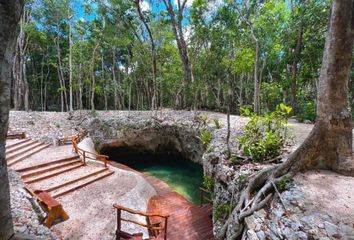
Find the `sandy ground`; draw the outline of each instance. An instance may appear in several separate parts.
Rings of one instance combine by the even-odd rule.
[[[81,239],[85,240],[110,239],[114,239],[114,233],[116,229],[116,210],[111,206],[115,203],[137,210],[145,211],[147,207],[147,200],[155,194],[154,189],[141,177],[133,173],[118,169],[111,168],[116,171],[114,174],[77,191],[63,196],[58,199],[63,205],[71,219],[56,225],[52,228],[58,235],[64,239]],[[129,232],[144,232],[147,237],[146,229],[138,228],[135,225],[127,224],[123,224],[123,229]],[[129,218],[144,222],[144,219],[134,217],[134,215],[130,215]]]
[[[340,215],[340,220],[354,228],[354,178],[339,175],[329,171],[309,171],[304,174],[300,174],[295,177],[295,180],[298,181],[305,194],[305,205],[309,206],[313,206],[315,211],[327,214],[334,218],[338,218]]]

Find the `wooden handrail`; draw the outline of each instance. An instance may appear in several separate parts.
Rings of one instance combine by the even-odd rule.
[[[25,139],[26,137],[26,133],[24,132],[21,132],[17,133],[7,133],[6,136],[7,139]]]
[[[134,214],[141,215],[147,217],[154,217],[167,218],[170,216],[168,215],[161,214],[155,213],[146,213],[139,211],[134,210],[121,206],[117,204],[114,204],[113,206],[114,208],[124,210],[122,211],[128,212]]]
[[[78,133],[74,135],[66,137],[59,138],[58,142],[60,146],[61,145],[69,142],[75,137],[77,137],[77,141],[80,142],[87,134],[87,132],[86,131],[82,131],[78,130]]]
[[[98,154],[84,150],[78,147],[78,143],[80,139],[80,135],[78,134],[77,136],[73,136],[72,139],[73,151],[83,157],[84,164],[86,164],[86,159],[98,160],[104,163],[105,167],[107,167],[107,163],[109,158],[109,156],[103,155]],[[93,157],[90,156],[95,156]]]
[[[204,188],[201,187],[199,188],[200,192],[200,206],[202,206],[204,202],[204,200],[205,200],[210,203],[213,203],[213,200],[212,199],[207,197],[206,195],[205,197],[205,194],[209,194],[211,197],[212,193],[210,191]]]
[[[123,221],[133,223],[143,227],[145,227],[150,231],[148,232],[155,231],[160,231],[164,230],[164,240],[167,240],[167,223],[169,216],[169,215],[160,214],[156,213],[146,213],[139,211],[134,210],[121,206],[117,204],[114,204],[113,207],[117,209],[117,224],[116,239],[120,239],[121,235],[119,234],[123,231],[121,231],[121,222]],[[146,218],[153,217],[159,217],[164,219],[164,226],[159,226],[155,224],[146,224],[136,221],[124,218],[121,215],[122,211],[127,212],[131,214],[134,214],[146,217]]]
[[[132,223],[139,225],[143,227],[145,227],[151,230],[158,231],[162,230],[165,228],[163,227],[157,227],[153,225],[145,224],[129,219],[121,217],[121,221],[124,221]]]

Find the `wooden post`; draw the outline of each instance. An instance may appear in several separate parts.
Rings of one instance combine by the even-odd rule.
[[[202,207],[203,203],[203,192],[200,188],[200,207]]]
[[[83,157],[84,165],[86,165],[86,151],[83,151]]]
[[[164,233],[164,240],[167,240],[167,225],[168,217],[166,217],[165,220]]]
[[[117,208],[117,227],[116,236],[116,240],[120,240],[120,236],[119,234],[121,230],[121,209]]]

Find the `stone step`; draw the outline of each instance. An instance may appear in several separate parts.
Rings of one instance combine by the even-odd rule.
[[[51,178],[59,175],[65,173],[75,170],[79,168],[84,167],[84,163],[80,161],[76,162],[78,163],[72,164],[63,168],[57,169],[57,171],[53,172],[46,172],[47,174],[34,178],[25,180],[23,181],[27,184],[31,184]]]
[[[39,141],[33,140],[29,140],[31,141],[28,141],[22,144],[16,146],[8,150],[6,150],[6,155],[10,155],[8,154],[21,150],[30,146],[38,142]]]
[[[6,160],[8,161],[28,152],[42,145],[44,145],[44,143],[36,141],[32,141],[30,142],[32,143],[27,146],[23,148],[21,148],[17,151],[13,153],[9,154],[6,155]]]
[[[22,155],[18,154],[16,158],[9,161],[8,161],[7,165],[10,167],[19,162],[31,156],[36,153],[37,153],[46,148],[50,146],[50,144],[46,144],[42,143],[35,148],[30,150],[30,151],[23,152]]]
[[[78,158],[77,158],[70,161],[66,161],[62,163],[50,165],[51,166],[44,167],[39,169],[35,169],[31,171],[29,171],[22,175],[22,177],[23,179],[39,175],[44,175],[42,174],[52,172],[58,170],[62,170],[67,167],[72,167],[72,166],[83,162]]]
[[[111,175],[115,172],[114,171],[110,171],[108,170],[110,169],[106,168],[102,171],[102,170],[98,171],[93,174],[89,174],[90,176],[87,175],[69,182],[63,184],[62,183],[63,187],[58,186],[52,187],[48,190],[55,188],[55,190],[50,191],[52,196],[55,198],[65,195],[72,192],[89,185],[95,182]]]
[[[32,141],[30,140],[32,139],[29,138],[25,139],[19,140],[14,143],[7,145],[6,143],[6,150],[8,150],[12,149],[12,148],[25,143],[29,141]]]
[[[65,162],[71,161],[75,159],[77,159],[80,157],[77,155],[75,156],[73,156],[60,159],[56,160],[55,160],[41,164],[23,168],[15,169],[15,171],[22,173],[24,173],[30,171],[31,171],[42,168],[47,167],[58,164]]]

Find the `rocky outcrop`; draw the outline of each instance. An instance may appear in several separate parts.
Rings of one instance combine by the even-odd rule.
[[[212,177],[214,184],[214,220],[214,234],[218,233],[230,212],[226,206],[234,206],[239,193],[253,175],[269,165],[246,163],[237,158],[227,159],[226,132],[226,116],[222,114],[203,112],[197,114],[193,112],[164,110],[156,112],[144,112],[102,111],[91,113],[87,111],[68,113],[57,113],[59,119],[51,119],[58,124],[47,128],[45,124],[45,113],[29,113],[34,124],[30,126],[29,133],[33,135],[40,133],[45,129],[54,138],[68,133],[75,127],[87,129],[98,150],[106,148],[126,148],[137,151],[157,153],[168,151],[181,154],[186,158],[203,165],[205,175]],[[266,239],[354,239],[354,225],[341,217],[345,212],[349,219],[354,215],[351,207],[352,199],[349,195],[346,203],[342,203],[343,212],[326,212],[326,204],[319,205],[318,200],[308,195],[314,191],[304,188],[309,184],[306,176],[298,176],[286,190],[275,196],[273,200],[264,208],[246,219],[246,229],[243,239],[261,240]],[[234,156],[238,155],[237,148],[237,137],[242,134],[244,126],[248,120],[238,116],[231,116],[231,133],[230,144]],[[284,157],[295,148],[304,140],[311,129],[311,125],[291,123],[295,129],[295,143],[284,153]],[[207,146],[203,146],[200,136],[200,131],[203,127],[213,135],[211,142]],[[26,130],[26,113],[16,112],[22,130]],[[227,236],[230,237],[233,233],[233,227],[236,221],[232,221],[228,227]],[[337,197],[343,197],[343,195],[334,195],[332,201],[338,201]],[[207,116],[207,121],[201,121],[201,115]],[[216,126],[214,119],[218,119],[221,126]],[[325,174],[317,173],[321,181]],[[354,182],[352,179],[346,179],[343,183]],[[338,181],[338,176],[334,177],[331,183]],[[10,120],[10,124],[15,128],[15,124]],[[10,119],[16,117],[10,115]],[[50,119],[54,116],[50,114]],[[237,215],[233,215],[234,220]]]
[[[88,122],[86,127],[89,131],[91,137],[95,143],[96,149],[100,150],[112,148],[123,151],[128,150],[140,153],[148,153],[157,154],[161,153],[180,154],[185,158],[197,163],[202,164],[202,156],[205,150],[199,138],[199,125],[196,125],[193,119],[186,119],[183,123],[170,119],[159,120],[151,117],[146,118],[145,116],[140,118],[135,117],[134,119],[126,117],[100,118],[95,118]]]
[[[39,206],[36,201],[24,188],[24,184],[21,179],[21,175],[13,170],[9,169],[10,190],[11,202],[11,208],[14,224],[14,229],[17,236],[26,239],[60,239],[48,228],[42,224],[42,220],[46,217],[44,212]]]

